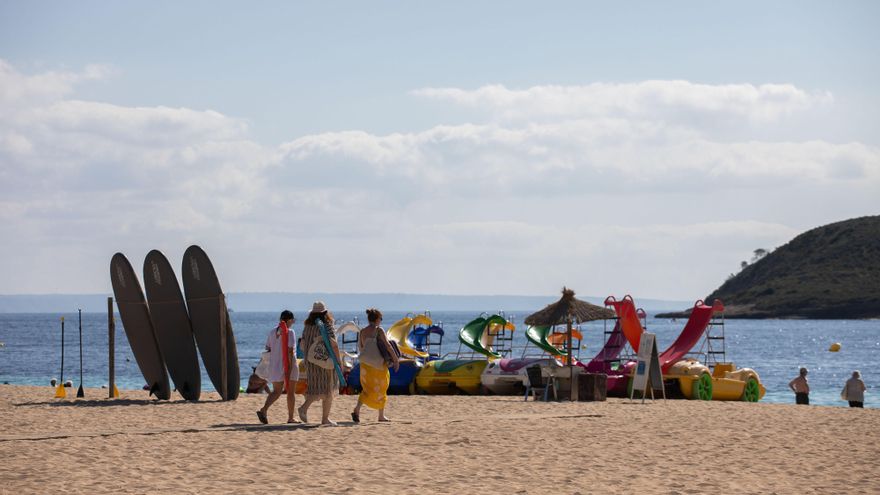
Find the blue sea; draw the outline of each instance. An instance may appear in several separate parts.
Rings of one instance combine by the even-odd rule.
[[[786,386],[802,365],[810,369],[811,404],[845,406],[838,394],[853,370],[860,370],[867,387],[865,407],[880,407],[876,386],[880,383],[880,321],[832,320],[735,320],[727,319],[724,326],[727,358],[738,366],[754,368],[768,390],[763,402],[793,403],[793,395]],[[65,316],[64,361],[63,378],[73,380],[75,387],[80,385],[78,314],[0,314],[0,383],[48,386],[51,378],[61,378],[61,317]],[[82,313],[83,371],[82,382],[85,387],[100,387],[108,383],[108,334],[106,313]],[[277,323],[278,313],[235,312],[230,315],[233,324],[244,386],[252,366],[256,366],[268,331]],[[117,314],[115,357],[117,387],[125,389],[140,389],[144,383]],[[457,330],[478,315],[472,312],[444,312],[431,314],[435,322],[441,321],[447,333],[441,353],[455,353],[458,347]],[[686,322],[648,317],[647,330],[656,334],[661,353],[677,336]],[[589,360],[604,343],[604,322],[594,322],[581,327],[584,339],[581,358]],[[515,357],[519,356],[526,343],[521,323],[523,317],[532,311],[507,312],[520,327],[514,334]],[[358,316],[363,325],[363,313],[339,312],[335,314],[339,323]],[[384,321],[386,328],[405,314],[400,312],[387,312]],[[212,390],[211,384],[203,370],[202,390]],[[842,344],[840,352],[829,352],[828,347],[835,342]],[[297,334],[301,329],[301,323],[296,324]]]

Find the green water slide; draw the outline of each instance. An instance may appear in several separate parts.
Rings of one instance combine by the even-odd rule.
[[[552,332],[552,326],[529,326],[526,331],[526,336],[529,341],[541,349],[553,356],[563,356],[567,355],[567,351],[559,349],[548,342],[547,337]]]
[[[483,346],[482,341],[482,337],[487,328],[490,323],[499,323],[506,324],[506,320],[498,315],[494,315],[488,318],[479,317],[466,324],[459,332],[459,338],[461,342],[474,351],[489,357],[500,358],[501,355]]]

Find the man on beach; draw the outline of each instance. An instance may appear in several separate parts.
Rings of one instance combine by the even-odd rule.
[[[801,367],[799,371],[799,376],[792,380],[789,384],[790,389],[795,393],[796,404],[809,405],[809,392],[810,390],[807,378],[808,371],[805,367]]]
[[[292,312],[285,309],[280,316],[279,325],[268,333],[265,349],[270,352],[269,363],[269,379],[272,383],[272,390],[268,396],[264,405],[257,413],[257,417],[262,424],[268,424],[267,412],[269,408],[281,395],[284,390],[284,352],[288,352],[290,372],[290,386],[287,392],[288,423],[298,423],[294,418],[295,404],[294,384],[298,378],[298,370],[295,353],[296,337],[292,327],[296,320]],[[287,349],[283,349],[282,338],[282,328],[288,332]]]

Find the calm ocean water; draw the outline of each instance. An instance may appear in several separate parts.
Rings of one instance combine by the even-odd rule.
[[[855,369],[860,370],[867,387],[865,407],[880,407],[880,399],[876,393],[880,380],[880,321],[820,320],[727,320],[725,326],[727,358],[739,366],[753,368],[758,372],[768,391],[763,402],[793,403],[793,396],[786,384],[797,374],[798,366],[810,368],[811,403],[838,406],[847,405],[837,397],[845,381]],[[79,385],[79,343],[77,313],[65,314],[0,314],[0,383],[39,385],[48,385],[50,378],[61,378],[61,342],[60,317],[65,315],[64,379],[73,379],[75,387]],[[100,387],[108,382],[107,315],[99,313],[83,313],[83,384],[87,387]],[[252,313],[234,312],[232,317],[244,384],[252,366],[256,366],[267,332],[277,323],[277,313]],[[117,385],[121,388],[141,388],[143,381],[125,337],[121,322],[117,316],[115,360]],[[447,333],[442,353],[454,352],[458,349],[457,330],[477,315],[471,312],[433,313],[434,322],[442,321]],[[660,352],[674,340],[684,325],[684,320],[648,319],[648,330],[657,334]],[[581,357],[589,360],[603,345],[603,323],[595,322],[582,327],[585,339]],[[362,313],[340,312],[335,314],[339,323],[357,316],[364,322]],[[386,328],[405,314],[398,312],[387,312],[384,323]],[[526,342],[521,328],[515,333],[514,346],[523,347]],[[509,313],[519,325],[528,311]],[[843,348],[838,353],[827,352],[832,342],[840,342]],[[212,385],[203,371],[203,390],[210,390]],[[298,321],[296,330],[299,335],[302,325]],[[304,315],[297,313],[300,322]]]

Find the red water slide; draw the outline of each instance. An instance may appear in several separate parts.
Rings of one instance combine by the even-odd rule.
[[[620,329],[634,351],[637,352],[639,348],[640,340],[643,330],[638,311],[635,306],[633,298],[627,294],[622,300],[618,301],[612,296],[608,296],[604,303],[606,307],[613,307],[619,319]]]
[[[587,371],[607,374],[607,391],[610,396],[625,396],[633,361],[628,362],[621,368],[611,368],[612,361],[608,356],[614,351],[613,355],[615,359],[627,342],[637,351],[643,329],[640,318],[645,316],[644,310],[636,309],[632,296],[626,295],[622,300],[618,301],[612,295],[605,299],[605,306],[613,308],[618,317],[614,331],[608,339],[605,346],[587,366]]]
[[[711,306],[706,306],[702,300],[697,300],[684,328],[681,333],[671,346],[661,353],[659,357],[662,372],[665,374],[672,365],[684,358],[701,339],[714,314],[715,313],[724,311],[724,305],[720,300],[716,299]]]

